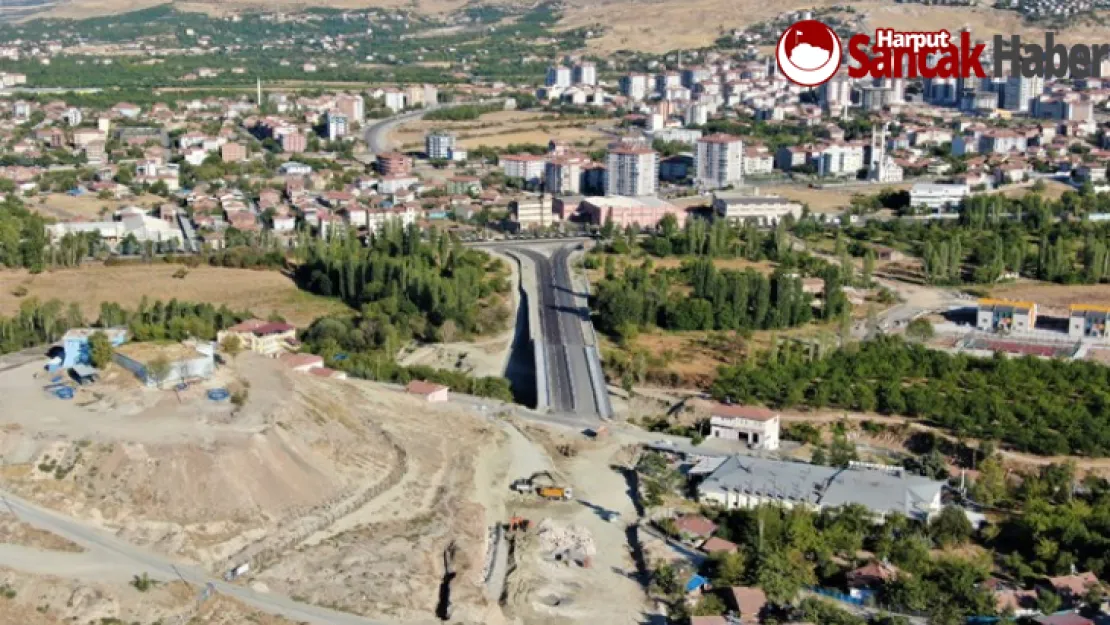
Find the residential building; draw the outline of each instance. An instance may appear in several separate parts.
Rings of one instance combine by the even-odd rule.
[[[676,519],[675,524],[678,534],[682,540],[689,542],[700,543],[711,538],[718,528],[717,524],[701,515],[687,514]]]
[[[716,215],[730,221],[742,223],[750,221],[762,226],[773,226],[788,215],[792,215],[796,219],[801,217],[803,208],[801,204],[786,199],[778,196],[764,196],[752,195],[744,191],[718,191],[713,194],[712,206]]]
[[[394,113],[398,112],[404,109],[406,105],[404,92],[391,88],[385,90],[383,94],[385,106]]]
[[[1035,302],[984,298],[979,300],[976,318],[976,328],[982,331],[1001,332],[1028,332],[1036,328],[1037,306]]]
[[[67,125],[71,127],[79,126],[83,120],[83,115],[81,109],[74,107],[68,107],[63,114],[63,118]]]
[[[780,418],[778,413],[765,408],[748,406],[717,404],[710,411],[710,437],[744,442],[751,448],[768,450],[772,451],[778,449],[780,433]]]
[[[384,175],[391,175],[406,174],[410,171],[412,164],[411,159],[403,153],[397,152],[387,152],[376,155],[376,163],[378,172]]]
[[[620,89],[622,94],[634,101],[642,101],[648,94],[648,87],[649,77],[644,74],[633,73],[625,76],[620,79]]]
[[[434,131],[427,134],[425,138],[425,153],[429,159],[438,160],[450,160],[457,141],[457,136],[453,133],[442,131]]]
[[[236,142],[230,142],[225,144],[221,148],[221,157],[224,162],[240,162],[246,160],[248,155],[246,145]]]
[[[512,222],[512,228],[517,231],[549,226],[554,223],[554,215],[550,201],[550,196],[542,194],[540,195],[529,195],[520,199],[512,201],[509,206]]]
[[[915,183],[910,189],[910,206],[915,207],[923,207],[937,214],[943,213],[958,208],[963,199],[970,195],[970,187],[966,184],[920,183]]]
[[[295,154],[307,151],[307,139],[306,135],[300,132],[293,132],[282,135],[281,139],[282,151]]]
[[[559,66],[552,66],[547,69],[545,80],[545,85],[549,87],[560,87],[564,88],[572,86],[572,69],[561,65]]]
[[[1026,113],[1030,111],[1031,102],[1044,92],[1044,78],[1039,76],[1028,77],[1019,75],[1007,77],[1003,85],[1002,96],[1003,109]]]
[[[631,145],[624,145],[610,149],[607,159],[606,195],[643,196],[655,195],[657,188],[658,162],[658,154],[649,148]]]
[[[823,176],[850,177],[854,178],[860,170],[866,167],[864,155],[864,149],[862,145],[840,143],[827,146],[817,154],[816,162],[818,175]]]
[[[482,188],[481,182],[479,178],[472,176],[455,176],[447,180],[446,185],[447,192],[450,194],[476,194],[481,192]]]
[[[941,497],[945,482],[908,474],[902,468],[852,463],[848,468],[832,467],[748,456],[730,456],[697,487],[699,501],[728,509],[749,508],[767,504],[789,508],[800,506],[816,511],[851,504],[864,506],[879,520],[894,512],[923,522],[939,513],[943,507]]]
[[[103,163],[106,159],[106,145],[104,141],[93,141],[88,143],[84,147],[84,149],[87,161],[91,164]]]
[[[349,122],[355,122],[360,124],[364,121],[365,115],[365,99],[360,95],[351,95],[343,94],[336,97],[336,107],[342,114],[346,116]]]
[[[314,354],[298,353],[287,353],[279,356],[279,362],[291,370],[300,373],[307,373],[313,369],[319,368],[324,366],[324,361],[322,357]]]
[[[335,141],[343,138],[347,136],[349,129],[349,118],[344,114],[334,110],[328,112],[327,119],[327,133],[329,141]]]
[[[121,242],[129,236],[133,236],[140,243],[153,242],[157,247],[168,246],[179,250],[183,241],[183,233],[177,226],[147,214],[139,209],[125,209],[119,213],[119,221],[81,222],[63,222],[47,225],[47,232],[52,242],[58,241],[67,234],[94,232],[98,233],[102,241],[111,249],[116,250]]]
[[[728,589],[726,595],[728,607],[739,616],[739,625],[755,625],[761,622],[762,616],[768,602],[765,592],[757,587],[743,587],[735,586]]]
[[[584,85],[588,85],[592,86],[597,84],[597,77],[596,66],[591,62],[583,62],[574,66],[572,80],[574,84]]]
[[[241,349],[268,356],[275,356],[291,350],[291,346],[296,338],[296,327],[289,324],[277,322],[269,322],[256,319],[250,319],[230,327],[218,333],[217,340],[221,344],[230,337],[238,338]]]
[[[553,195],[566,194],[581,194],[584,159],[571,156],[553,157],[546,161],[544,168],[544,191]]]
[[[618,227],[637,226],[643,228],[655,227],[663,217],[669,214],[676,218],[679,226],[684,226],[686,219],[685,210],[657,197],[651,196],[630,197],[626,196],[605,196],[583,198],[579,210],[593,225],[601,225],[610,219]]]
[[[739,137],[723,134],[715,134],[702,137],[697,141],[695,157],[695,183],[704,188],[718,189],[729,186],[740,186],[743,180],[743,163],[744,153],[743,142]]]
[[[414,380],[409,382],[405,389],[407,393],[418,396],[429,402],[437,403],[449,401],[449,387],[442,385],[419,380]]]
[[[774,156],[764,147],[750,147],[745,149],[742,164],[742,172],[744,176],[767,175],[772,173],[774,166]]]
[[[526,183],[538,183],[543,177],[546,161],[545,157],[531,154],[503,155],[499,159],[506,177],[511,178],[523,179]]]

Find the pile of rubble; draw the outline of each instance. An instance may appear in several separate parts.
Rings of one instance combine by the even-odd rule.
[[[593,537],[587,529],[577,525],[571,525],[563,526],[549,519],[544,519],[538,526],[537,534],[541,550],[558,560],[570,558],[579,559],[596,555],[596,547]]]

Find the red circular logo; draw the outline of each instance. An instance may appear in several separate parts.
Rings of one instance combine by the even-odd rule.
[[[792,82],[801,86],[812,87],[825,83],[839,70],[842,56],[842,47],[838,36],[829,26],[818,20],[802,20],[789,26],[780,37],[776,50],[776,61],[783,75]]]

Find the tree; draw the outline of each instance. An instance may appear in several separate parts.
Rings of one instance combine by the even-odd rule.
[[[112,361],[113,349],[111,342],[107,335],[103,332],[98,330],[89,336],[88,344],[91,364],[98,369],[102,369],[109,365]]]
[[[221,350],[233,358],[239,354],[242,350],[242,343],[239,337],[233,334],[229,334],[221,341],[220,346]]]
[[[745,557],[743,551],[735,552],[718,552],[711,555],[706,562],[706,575],[711,581],[714,587],[720,588],[738,585],[743,582],[745,574]]]
[[[768,549],[762,554],[758,576],[758,584],[764,591],[770,602],[781,606],[789,604],[797,595],[803,587],[814,585],[817,581],[813,563],[808,560],[803,553],[797,550],[780,549]]]
[[[726,613],[727,607],[718,595],[714,593],[707,593],[701,597],[697,604],[696,603],[691,612],[691,616],[718,616]]]
[[[1054,592],[1046,588],[1039,588],[1037,594],[1037,609],[1044,614],[1052,614],[1060,610],[1062,603],[1061,598]]]
[[[156,386],[160,386],[169,375],[171,368],[171,364],[167,357],[163,355],[158,355],[146,364],[146,367],[149,378],[154,382]]]
[[[911,321],[906,328],[906,336],[912,340],[920,342],[926,341],[934,337],[935,331],[932,323],[923,317],[919,317]]]
[[[932,520],[929,525],[929,534],[937,544],[944,548],[962,545],[968,541],[975,531],[963,510],[958,507],[950,505],[944,508],[937,517]]]

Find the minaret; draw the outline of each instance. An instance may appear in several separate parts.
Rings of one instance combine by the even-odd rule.
[[[256,103],[261,110],[263,104],[262,99],[262,92],[261,81],[260,76],[257,80],[257,98]]]
[[[885,179],[885,152],[886,130],[886,123],[884,122],[881,126],[873,127],[871,142],[871,165],[869,173],[869,177],[874,181],[883,182]]]

